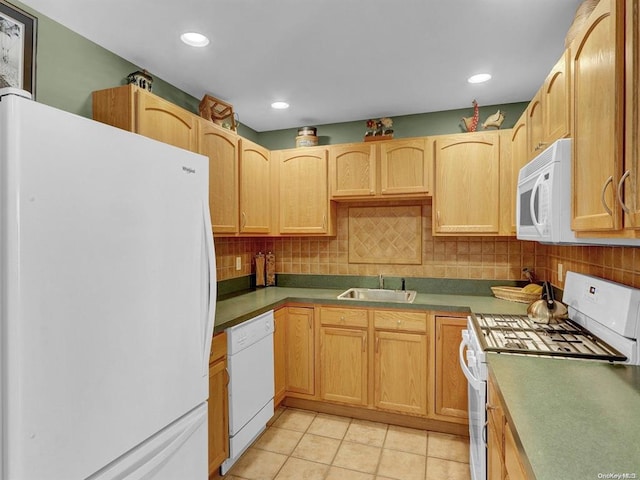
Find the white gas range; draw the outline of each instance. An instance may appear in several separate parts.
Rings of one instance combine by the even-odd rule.
[[[487,480],[486,439],[486,390],[487,372],[486,353],[533,355],[590,361],[604,361],[640,365],[640,290],[591,276],[567,272],[563,301],[568,306],[569,318],[555,323],[544,324],[534,322],[525,315],[472,314],[468,318],[467,329],[463,331],[460,347],[460,365],[468,381],[469,401],[470,462],[472,480]]]

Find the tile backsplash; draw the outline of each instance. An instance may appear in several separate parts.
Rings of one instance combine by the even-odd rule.
[[[416,265],[356,263],[349,263],[349,207],[372,205],[371,204],[339,204],[337,211],[337,236],[329,238],[314,237],[260,238],[215,238],[218,281],[252,274],[255,270],[253,256],[260,251],[276,253],[276,273],[359,275],[378,275],[417,277],[476,279],[523,280],[522,269],[526,267],[534,270],[538,279],[549,280],[561,289],[564,285],[564,273],[569,270],[592,275],[640,288],[640,248],[628,247],[584,246],[549,246],[531,242],[523,242],[510,237],[433,237],[431,229],[431,204],[422,204],[422,261]],[[389,239],[389,232],[372,229],[371,236]],[[563,278],[558,278],[558,264],[562,264]],[[236,270],[236,257],[240,257],[241,270]]]
[[[431,227],[431,204],[422,204],[422,262],[414,265],[388,263],[384,265],[349,262],[349,208],[357,204],[345,205],[339,203],[337,211],[337,237],[237,238],[215,238],[218,280],[222,280],[247,275],[254,272],[253,256],[260,251],[264,252],[271,251],[276,254],[276,272],[304,274],[383,275],[417,277],[521,280],[523,267],[533,268],[536,264],[536,244],[503,237],[433,237]],[[385,241],[390,235],[389,230],[371,229],[371,236]],[[241,257],[241,270],[236,270],[236,257]],[[415,205],[405,205],[407,209],[415,209]],[[358,204],[365,207],[372,204]],[[400,234],[407,235],[405,229]]]

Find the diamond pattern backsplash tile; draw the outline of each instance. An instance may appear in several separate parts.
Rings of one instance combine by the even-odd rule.
[[[392,264],[422,264],[422,215],[421,206],[362,207],[349,207],[348,218],[349,243],[348,258],[349,263]]]

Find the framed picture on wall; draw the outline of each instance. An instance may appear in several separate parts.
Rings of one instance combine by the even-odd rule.
[[[19,88],[30,92],[35,98],[35,58],[37,19],[27,13],[4,0],[0,0],[0,87],[10,87]]]

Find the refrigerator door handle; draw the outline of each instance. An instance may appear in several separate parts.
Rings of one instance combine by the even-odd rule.
[[[211,351],[211,345],[215,321],[215,305],[217,292],[216,275],[216,267],[212,227],[209,207],[208,203],[203,201],[203,223],[204,249],[203,268],[207,269],[202,288],[203,298],[207,298],[207,306],[202,320],[203,334],[203,376],[208,376],[209,372],[209,359]]]

